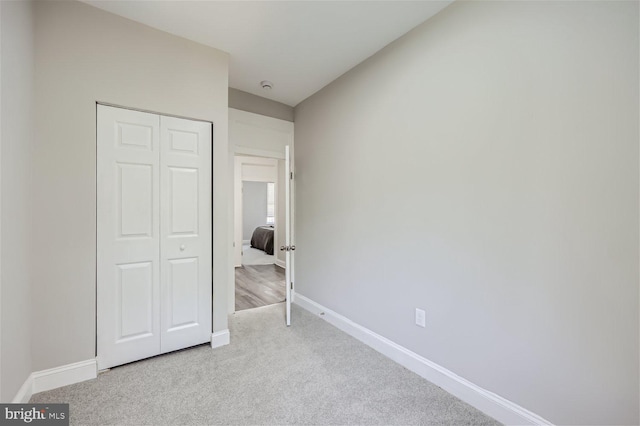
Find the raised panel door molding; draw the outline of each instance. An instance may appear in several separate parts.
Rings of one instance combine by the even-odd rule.
[[[99,370],[210,341],[211,337],[212,274],[211,243],[211,145],[212,123],[176,118],[102,105],[97,105],[97,360]]]

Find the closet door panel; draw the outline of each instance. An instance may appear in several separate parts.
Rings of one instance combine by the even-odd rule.
[[[167,167],[165,172],[169,173],[169,193],[167,201],[169,209],[169,224],[168,235],[177,237],[198,236],[199,214],[198,204],[199,202],[199,168],[173,167]]]
[[[207,342],[211,339],[212,274],[211,227],[212,201],[211,170],[211,147],[212,127],[210,123],[162,116],[161,121],[161,137],[163,141],[161,156],[161,277],[162,299],[161,303],[162,353]]]
[[[160,147],[159,116],[152,114],[98,105],[97,118],[97,313],[97,352],[98,368],[103,369],[155,355],[160,353],[160,218],[159,163]]]

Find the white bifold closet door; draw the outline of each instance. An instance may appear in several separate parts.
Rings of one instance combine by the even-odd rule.
[[[97,352],[98,368],[103,369],[210,341],[211,333],[212,278],[211,201],[211,123],[170,117],[124,109],[98,105],[97,118]]]

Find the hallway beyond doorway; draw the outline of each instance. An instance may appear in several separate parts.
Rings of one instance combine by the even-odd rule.
[[[235,268],[235,309],[237,311],[259,307],[281,302],[285,300],[285,273],[284,269],[278,266],[272,264],[270,265],[245,265]]]

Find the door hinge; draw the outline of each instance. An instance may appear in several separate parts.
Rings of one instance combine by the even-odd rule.
[[[293,282],[291,282],[290,285],[290,289],[293,290]]]
[[[292,181],[294,177],[293,172],[290,172],[290,178]]]

